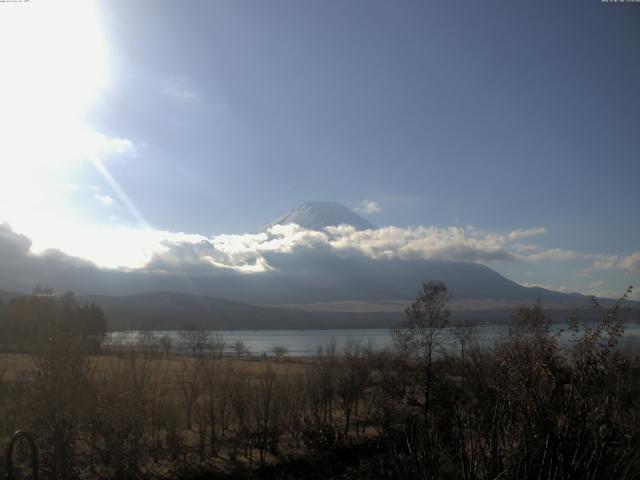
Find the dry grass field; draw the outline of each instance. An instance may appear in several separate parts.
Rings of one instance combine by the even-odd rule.
[[[264,360],[247,359],[230,356],[222,359],[202,358],[196,358],[188,354],[175,354],[165,355],[155,354],[149,355],[139,351],[132,351],[136,364],[143,364],[148,368],[162,372],[169,377],[196,367],[204,362],[214,361],[221,365],[229,365],[241,372],[253,375],[259,375],[267,371],[271,371],[277,374],[298,375],[304,374],[312,363],[311,359],[307,357],[288,357],[277,359],[271,357]],[[31,354],[15,353],[0,353],[0,379],[11,380],[33,376],[37,369],[37,356]],[[114,353],[87,356],[88,364],[92,375],[101,376],[114,371],[118,371],[131,365],[132,360],[130,356]]]

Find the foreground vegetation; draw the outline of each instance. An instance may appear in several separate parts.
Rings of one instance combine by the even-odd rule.
[[[560,349],[549,329],[550,320],[539,305],[517,309],[508,332],[491,350],[478,348],[476,328],[465,324],[456,329],[461,352],[450,356],[439,352],[440,329],[448,320],[445,285],[428,283],[407,313],[407,321],[394,333],[395,350],[378,352],[359,342],[326,346],[312,359],[251,361],[208,355],[174,355],[150,346],[99,355],[88,350],[85,336],[66,331],[52,335],[30,354],[6,354],[0,358],[0,431],[6,439],[18,427],[32,431],[41,451],[42,477],[54,479],[93,478],[250,478],[386,478],[517,479],[640,478],[640,355],[617,348],[628,318],[623,309],[626,295],[611,309],[603,311],[600,323],[584,328],[576,318],[571,327],[574,337],[571,348]]]

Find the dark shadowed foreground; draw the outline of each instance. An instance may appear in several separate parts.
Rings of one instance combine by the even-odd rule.
[[[0,359],[0,425],[4,444],[16,428],[31,431],[39,444],[43,479],[101,478],[360,478],[527,479],[640,478],[640,356],[635,352],[616,348],[629,317],[624,310],[625,297],[609,310],[600,309],[600,323],[586,327],[575,318],[570,327],[575,337],[569,348],[560,349],[549,329],[549,319],[539,306],[518,308],[506,334],[491,351],[478,348],[475,326],[467,324],[455,328],[460,350],[456,355],[437,355],[441,330],[449,318],[446,286],[430,281],[407,311],[406,321],[393,333],[395,350],[378,353],[353,340],[339,350],[330,344],[311,359],[247,360],[240,348],[234,360],[194,349],[192,356],[176,355],[151,343],[109,352],[95,350],[102,319],[96,308],[74,305],[73,299],[39,295],[18,305],[26,313],[56,311],[48,320],[46,335],[31,329],[32,340],[18,334]],[[78,327],[79,318],[92,319],[93,328]],[[24,464],[27,452],[17,451],[18,471]]]

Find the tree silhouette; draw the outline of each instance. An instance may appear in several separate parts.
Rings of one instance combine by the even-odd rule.
[[[448,306],[449,295],[445,283],[440,281],[430,281],[423,284],[422,290],[411,305],[405,310],[406,318],[398,327],[393,330],[393,339],[396,346],[408,361],[415,363],[418,367],[424,388],[424,405],[425,418],[428,414],[430,407],[431,389],[433,381],[433,367],[434,351],[441,343],[441,329],[447,324],[450,313]]]

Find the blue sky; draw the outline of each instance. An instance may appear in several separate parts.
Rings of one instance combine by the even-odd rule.
[[[308,199],[334,200],[354,208],[367,199],[379,207],[364,215],[378,225],[476,228],[495,235],[533,228],[546,229],[525,245],[509,247],[514,254],[553,253],[519,261],[496,260],[486,264],[517,281],[582,291],[617,292],[640,279],[639,237],[640,121],[640,4],[609,4],[598,1],[524,2],[248,1],[101,1],[80,19],[92,28],[86,31],[61,14],[47,23],[53,41],[64,30],[77,31],[71,49],[80,49],[59,80],[94,87],[92,98],[80,103],[81,125],[92,132],[90,160],[56,164],[39,184],[55,198],[18,202],[38,219],[56,204],[55,217],[76,224],[118,229],[141,227],[206,236],[248,233]],[[5,198],[4,219],[42,247],[63,245],[20,222]],[[59,91],[40,85],[47,100],[33,111],[65,109],[47,102]],[[40,2],[11,13],[32,22]],[[102,67],[106,72],[98,79],[83,76]],[[593,264],[607,257],[607,269]],[[17,89],[24,71],[15,73]]]
[[[640,8],[588,2],[543,2],[527,6],[496,2],[230,2],[104,3],[105,24],[119,75],[102,108],[96,109],[94,123],[105,131],[150,144],[143,159],[122,166],[121,178],[156,225],[215,233],[246,230],[310,198],[332,199],[350,204],[372,197],[385,206],[378,223],[448,225],[456,221],[498,228],[544,224],[576,248],[632,248],[640,223],[631,224],[638,204],[640,99],[636,91],[640,76],[639,39]],[[172,83],[176,93],[189,92],[195,96],[163,95],[164,83]],[[142,180],[153,170],[154,181]],[[598,234],[595,227],[616,235]]]

